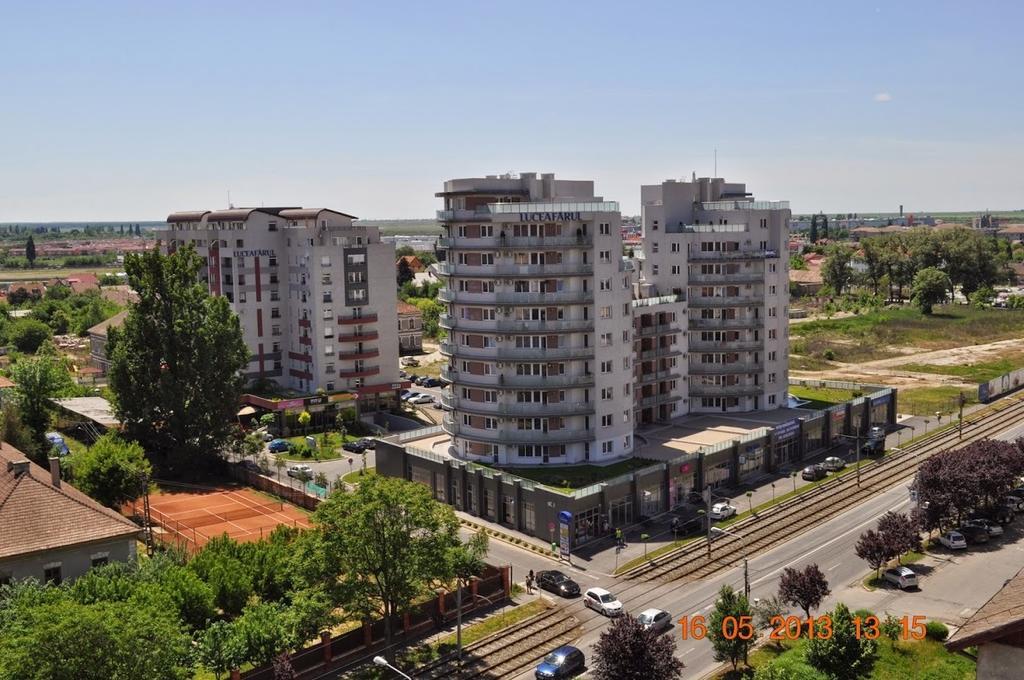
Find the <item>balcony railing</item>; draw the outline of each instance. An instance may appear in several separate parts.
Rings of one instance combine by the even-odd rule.
[[[555,389],[594,386],[594,374],[572,375],[519,375],[504,373],[485,375],[479,375],[464,371],[452,370],[446,366],[441,368],[441,378],[459,385],[497,389],[504,389],[527,388],[537,389],[548,388]]]
[[[379,332],[370,330],[348,334],[342,334],[338,335],[338,342],[351,342],[375,340],[379,337]]]
[[[573,401],[538,403],[530,402],[526,403],[516,402],[488,402],[474,401],[449,394],[442,395],[442,406],[458,411],[475,414],[511,417],[536,417],[582,415],[595,413],[595,406],[593,402]]]
[[[346,369],[339,369],[337,373],[338,377],[343,378],[351,378],[371,376],[379,374],[380,370],[379,366],[373,365],[375,366],[366,366],[362,368]]]
[[[689,328],[693,330],[709,329],[713,330],[726,329],[741,329],[760,328],[764,326],[764,319],[751,316],[747,317],[732,319],[699,319],[691,318],[689,321]]]
[[[688,281],[690,286],[712,284],[731,285],[763,283],[765,279],[765,272],[749,273],[751,272],[731,273],[720,273],[708,274],[690,271]]]
[[[506,236],[482,237],[477,238],[469,237],[443,237],[438,239],[437,244],[438,248],[447,248],[461,250],[488,250],[516,248],[545,248],[550,247],[561,248],[584,247],[593,245],[593,234],[549,236],[516,236],[506,233]]]
[[[678,356],[683,352],[676,346],[664,346],[646,350],[642,350],[640,354],[641,360],[648,360],[665,357]]]
[[[370,349],[365,349],[361,351],[347,352],[338,352],[338,359],[343,360],[354,360],[378,357],[380,353],[379,349],[374,348]]]
[[[637,335],[641,337],[662,335],[668,333],[678,333],[682,329],[674,322],[666,324],[661,324],[646,326],[640,326],[636,331]]]
[[[554,201],[550,202],[491,203],[487,205],[492,214],[549,213],[565,213],[620,212],[618,201],[593,201],[571,202]],[[563,221],[556,217],[548,218],[539,216],[527,218],[533,221],[544,222]]]
[[[650,383],[678,379],[682,376],[676,369],[669,369],[667,370],[663,370],[641,373],[639,380],[640,383]]]
[[[442,429],[452,437],[462,437],[478,441],[501,443],[545,443],[552,444],[594,441],[595,437],[592,430],[573,429],[567,428],[559,430],[520,430],[516,429],[486,430],[471,428],[456,424],[452,418],[445,418],[442,422]]]
[[[642,407],[649,407],[664,403],[670,403],[682,399],[679,395],[668,393],[661,393],[654,395],[640,398],[638,403]]]
[[[488,333],[546,333],[585,332],[594,330],[594,320],[508,320],[504,319],[492,320],[479,320],[457,319],[447,314],[441,314],[438,323],[442,328],[469,331],[478,331]]]
[[[585,360],[594,357],[594,348],[572,347],[550,348],[515,347],[513,343],[504,342],[494,347],[483,347],[477,348],[461,345],[448,341],[443,341],[440,346],[441,354],[462,358],[479,359],[499,362],[503,361],[518,362],[576,359]]]
[[[742,249],[743,250],[719,251],[692,251],[687,254],[688,261],[726,261],[770,259],[779,257],[778,251],[772,250],[764,250]]]
[[[691,308],[743,307],[746,306],[760,306],[764,304],[764,296],[763,293],[759,295],[755,294],[742,296],[724,296],[692,297],[689,304]]]
[[[566,290],[555,292],[513,292],[485,293],[472,293],[464,291],[456,291],[449,288],[445,288],[438,292],[438,300],[442,302],[451,302],[463,304],[502,305],[535,305],[548,303],[559,304],[584,304],[594,302],[594,291],[572,290]]]
[[[692,351],[756,351],[764,348],[764,340],[726,340],[712,341],[696,340],[691,337],[688,348]]]
[[[757,373],[764,370],[764,363],[742,362],[733,362],[731,363],[692,363],[688,366],[690,375],[700,374],[704,375],[709,374],[720,374],[724,375],[733,374],[744,374]]]
[[[505,264],[493,265],[467,265],[444,262],[440,262],[432,265],[436,274],[440,276],[507,277],[558,276],[581,276],[593,274],[593,265],[589,263],[572,263],[525,265],[509,265]]]
[[[703,210],[713,210],[717,211],[732,210],[790,210],[790,201],[766,201],[744,200],[720,200],[718,201],[701,202],[701,206]]]
[[[748,396],[758,395],[763,393],[764,387],[760,385],[719,385],[692,383],[689,387],[689,396],[694,397]]]
[[[360,316],[343,316],[339,315],[337,318],[337,323],[344,325],[364,323],[374,323],[378,321],[378,314],[367,314]]]

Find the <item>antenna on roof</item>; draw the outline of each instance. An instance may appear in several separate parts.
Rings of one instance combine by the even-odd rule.
[[[714,151],[714,172],[713,177],[718,177],[717,168],[717,148],[715,148]]]
[[[233,209],[234,207],[231,201],[231,193],[229,188],[227,191],[228,205],[228,209]]]

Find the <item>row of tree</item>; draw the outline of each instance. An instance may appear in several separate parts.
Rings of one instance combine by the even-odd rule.
[[[482,534],[464,544],[459,540],[457,519],[450,507],[435,501],[426,487],[406,480],[370,476],[353,492],[335,492],[312,515],[313,528],[302,532],[281,526],[266,540],[239,544],[225,536],[213,539],[191,560],[174,551],[132,564],[113,564],[92,570],[69,586],[46,587],[29,580],[0,588],[0,680],[31,678],[187,679],[200,664],[218,676],[244,663],[264,665],[300,648],[339,621],[384,618],[388,645],[396,617],[419,601],[433,597],[437,587],[453,588],[481,572],[488,539]]]
[[[878,573],[881,567],[909,552],[920,550],[920,537],[917,525],[908,515],[889,511],[879,519],[877,530],[869,530],[861,534],[855,547],[855,553],[869,564]]]

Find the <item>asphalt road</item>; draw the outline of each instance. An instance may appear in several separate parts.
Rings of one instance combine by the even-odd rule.
[[[801,567],[816,562],[828,578],[833,593],[821,607],[823,612],[839,601],[878,605],[895,614],[915,615],[921,613],[925,602],[945,613],[948,619],[968,615],[991,597],[1004,581],[1024,566],[1024,541],[1014,543],[1014,534],[982,551],[973,550],[954,556],[938,556],[920,579],[921,589],[910,594],[884,588],[871,594],[860,585],[869,570],[865,562],[855,555],[854,547],[859,534],[873,526],[880,516],[889,510],[908,512],[911,506],[908,490],[900,484],[824,524],[793,537],[784,544],[751,559],[748,564],[752,599],[776,594],[781,572],[787,567]],[[681,616],[709,615],[721,586],[727,584],[738,590],[743,589],[743,570],[739,566],[702,581],[659,584],[607,580],[603,583],[593,583],[589,578],[578,579],[582,589],[600,584],[620,596],[627,611],[635,615],[650,607],[668,610],[677,621]],[[677,655],[685,662],[684,678],[702,678],[720,665],[713,660],[711,645],[707,640],[682,640],[677,636]],[[575,601],[565,605],[582,620],[584,633],[576,643],[590,659],[593,645],[608,622]],[[1024,435],[1024,422],[995,435],[997,439],[1012,440]],[[997,572],[978,579],[977,574],[993,562],[990,552],[998,550],[1000,567]],[[533,668],[517,677],[522,680],[533,678]],[[665,635],[680,636],[678,624]],[[1015,535],[1024,534],[1024,522],[1018,521],[1022,526]]]

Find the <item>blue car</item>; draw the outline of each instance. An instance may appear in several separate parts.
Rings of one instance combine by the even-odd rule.
[[[270,452],[275,453],[287,452],[292,449],[292,444],[286,440],[282,439],[274,439],[269,443],[268,448]]]
[[[51,446],[51,448],[56,449],[57,454],[60,456],[67,456],[70,452],[62,436],[56,432],[48,432],[44,434]]]
[[[536,669],[535,676],[538,680],[558,679],[572,677],[585,669],[585,661],[583,652],[575,647],[567,645],[559,648],[550,653]]]

